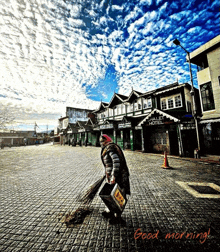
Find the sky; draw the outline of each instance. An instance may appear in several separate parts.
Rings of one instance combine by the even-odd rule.
[[[179,83],[190,82],[189,67],[186,58],[186,54],[182,48],[174,45],[173,40],[177,38],[188,51],[192,51],[220,34],[220,23],[219,0],[196,0],[184,1],[177,0],[171,1],[161,0],[24,0],[0,0],[0,110],[9,109],[15,118],[12,129],[20,129],[33,130],[35,122],[39,126],[38,130],[53,129],[57,124],[58,118],[65,115],[66,107],[73,107],[91,109],[98,109],[100,101],[109,102],[114,93],[129,95],[132,89],[142,92],[146,92],[153,89],[170,84],[178,80]],[[197,87],[196,76],[196,66],[192,66],[194,83]]]

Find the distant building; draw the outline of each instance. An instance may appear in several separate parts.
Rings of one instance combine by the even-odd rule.
[[[66,117],[60,117],[58,120],[58,129],[54,131],[57,132],[59,135],[59,140],[60,144],[65,144],[65,133],[68,126],[69,120],[68,116],[64,116]]]
[[[56,133],[58,131],[59,132],[67,128],[69,121],[69,120],[68,116],[64,116],[66,117],[60,117],[58,120],[58,130],[57,128]]]
[[[35,144],[37,140],[37,136],[35,131],[13,131],[9,132],[1,132],[0,135],[0,144],[2,147],[6,147],[19,146],[30,145]]]
[[[74,125],[78,122],[87,122],[89,117],[90,118],[91,118],[93,121],[95,116],[92,112],[93,110],[78,108],[70,107],[66,107],[66,116],[58,119],[58,130],[60,138],[60,143],[63,144],[70,144],[70,143],[72,140],[74,131],[72,130]]]
[[[197,49],[190,53],[191,64],[192,63],[196,65],[198,70],[197,75],[202,111],[202,115],[200,123],[202,130],[202,148],[205,154],[213,154],[220,155],[220,97],[220,35],[219,35]]]
[[[92,110],[77,108],[70,107],[66,107],[66,117],[70,118],[69,119],[68,123],[76,123],[78,121],[87,121],[88,119],[88,114],[92,112]]]

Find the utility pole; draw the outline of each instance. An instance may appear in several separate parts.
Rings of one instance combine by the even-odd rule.
[[[192,72],[191,68],[190,53],[181,45],[179,40],[177,39],[176,39],[172,42],[176,45],[181,47],[187,54],[187,56],[189,64],[190,79],[191,83],[191,89],[190,93],[192,97],[193,103],[193,109],[192,114],[194,118],[196,131],[197,139],[198,152],[199,150],[200,152],[200,145],[199,132],[198,127],[197,110],[195,98],[195,94],[193,82]]]

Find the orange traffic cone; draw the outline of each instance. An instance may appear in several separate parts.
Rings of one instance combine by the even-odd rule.
[[[167,154],[165,150],[164,153],[164,161],[162,166],[160,167],[163,168],[170,168],[168,163]]]

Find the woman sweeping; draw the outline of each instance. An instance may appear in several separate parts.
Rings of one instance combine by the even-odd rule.
[[[103,163],[105,170],[106,178],[106,182],[110,184],[114,184],[117,183],[121,189],[124,198],[126,199],[128,194],[129,195],[130,195],[130,191],[129,172],[127,164],[123,153],[121,149],[117,144],[113,143],[112,139],[111,139],[108,135],[104,134],[100,136],[100,142],[102,150],[101,151],[101,159]],[[121,217],[121,213],[116,213],[106,208],[106,210],[101,214],[106,218],[110,218],[109,223],[111,224],[122,223],[124,222],[122,218]]]

